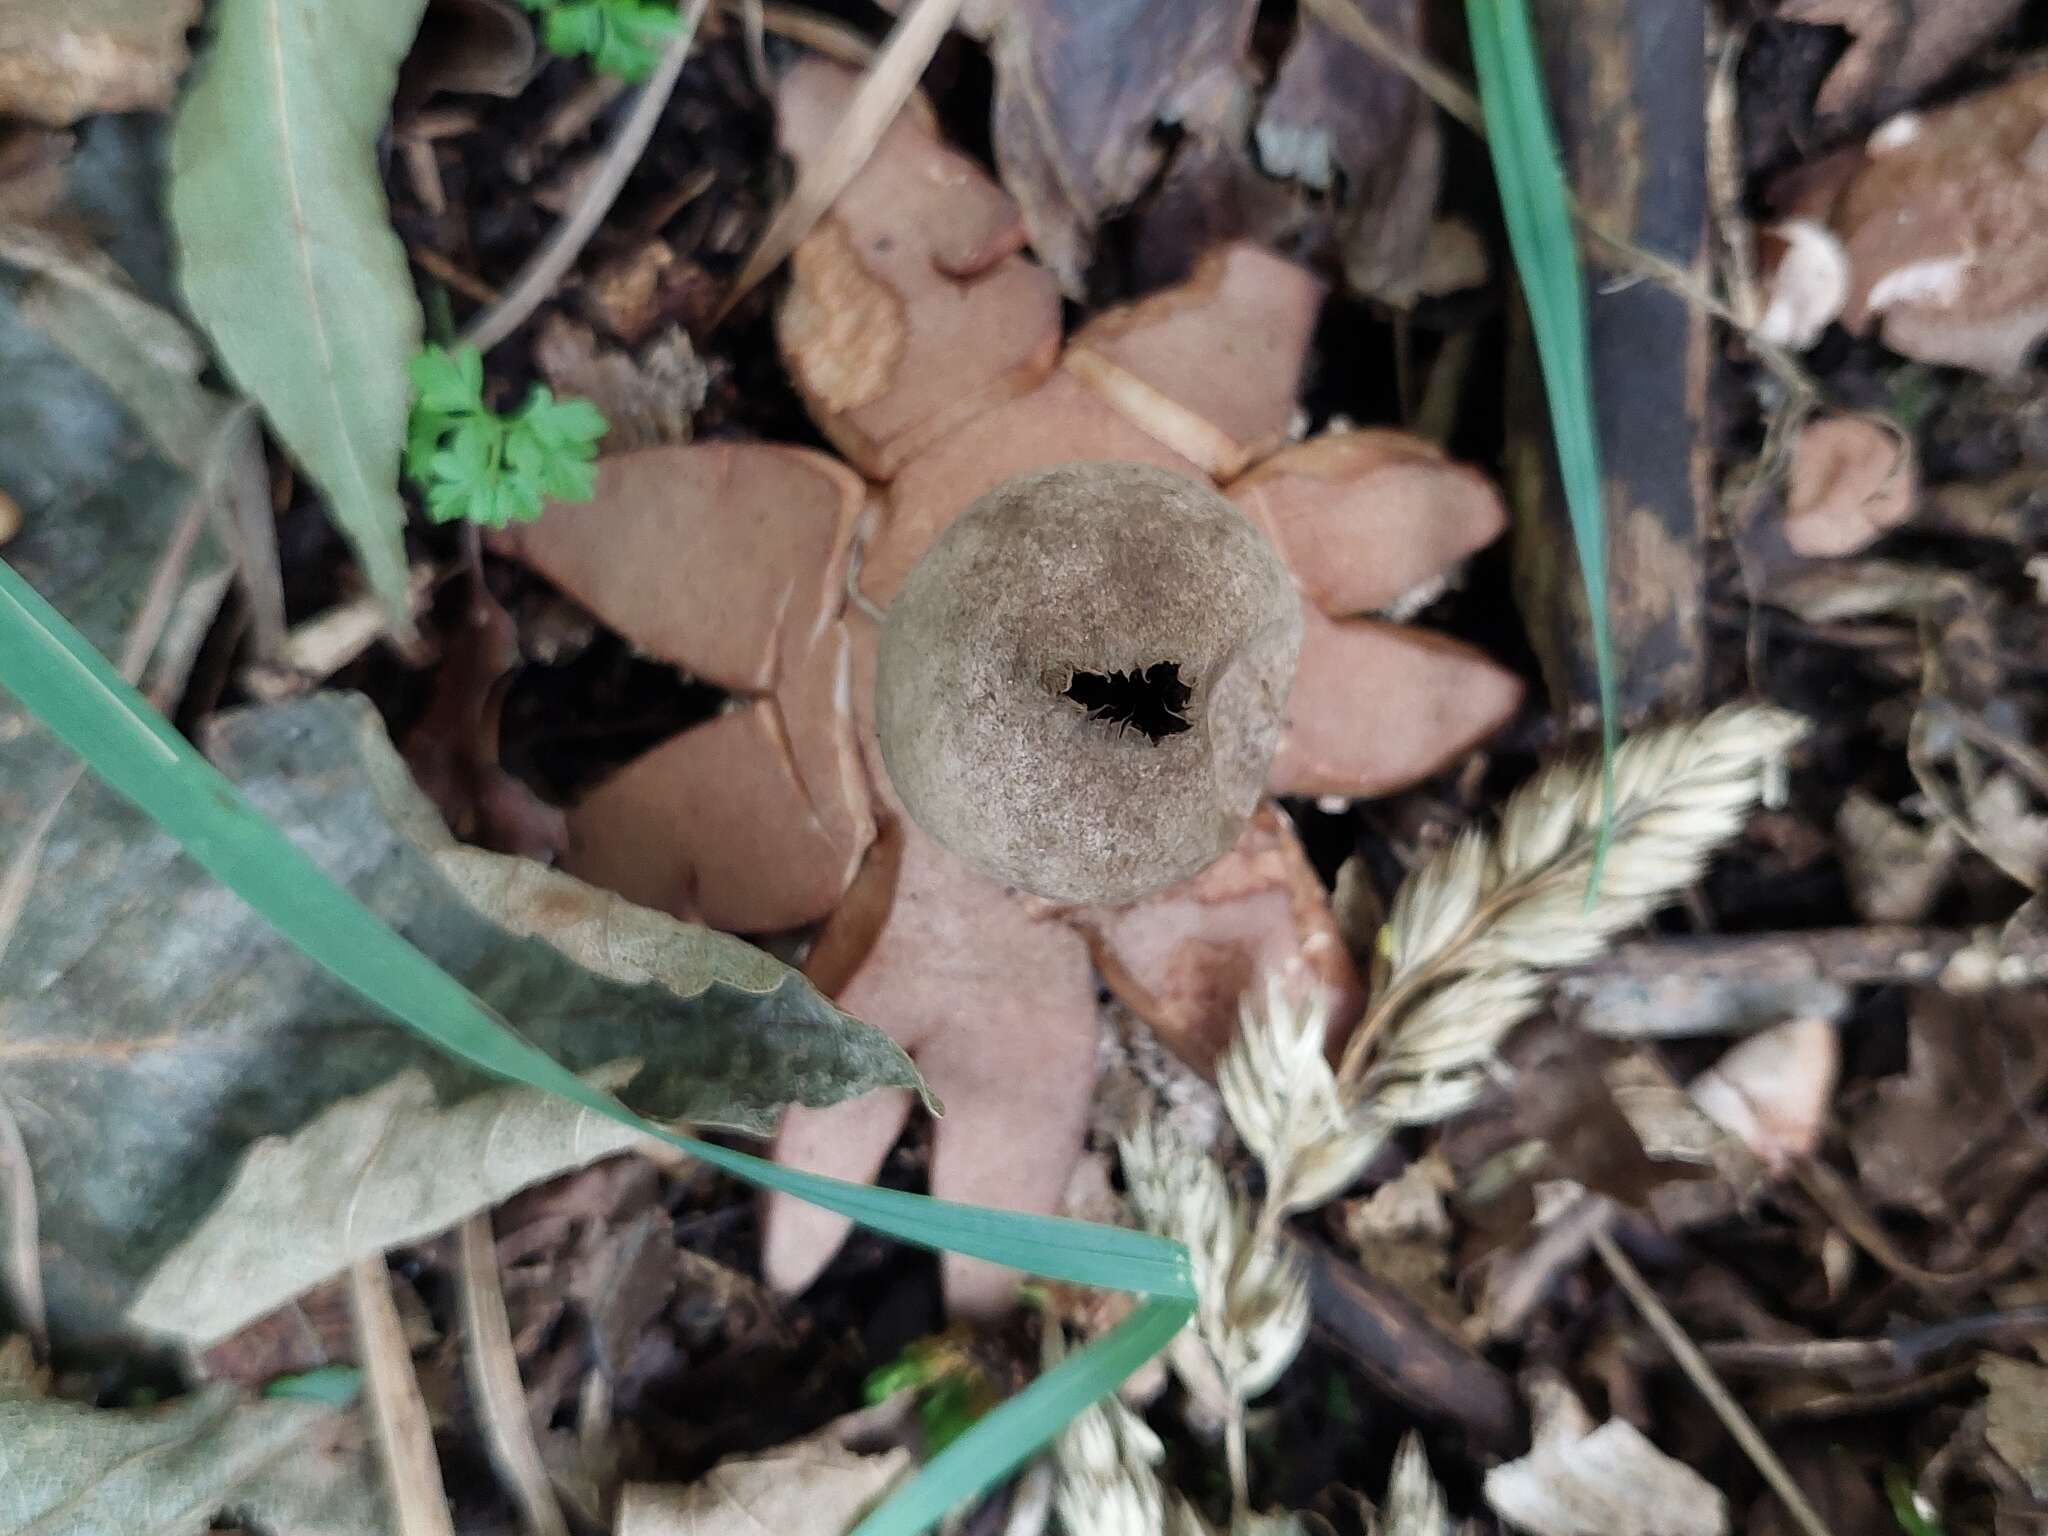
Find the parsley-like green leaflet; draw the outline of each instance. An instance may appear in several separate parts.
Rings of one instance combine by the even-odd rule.
[[[495,527],[538,518],[547,501],[583,502],[594,495],[596,445],[609,426],[603,415],[585,399],[556,400],[547,388],[536,385],[518,411],[504,416],[484,404],[481,356],[473,346],[455,350],[430,345],[414,358],[408,369],[415,389],[405,461],[406,472],[424,494],[429,514],[435,522],[462,520]]]
[[[549,51],[565,57],[588,56],[598,71],[632,83],[644,82],[655,68],[663,48],[677,35],[681,22],[674,8],[657,0],[519,0],[524,7],[542,18],[542,37]]]

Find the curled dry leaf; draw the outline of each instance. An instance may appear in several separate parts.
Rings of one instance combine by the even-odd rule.
[[[1835,557],[1859,552],[1911,518],[1918,495],[1918,473],[1911,442],[1898,429],[1865,417],[1830,416],[1811,421],[1801,430],[1793,447],[1785,519],[1785,538],[1796,553],[1808,557]]]
[[[605,416],[609,427],[600,445],[607,454],[677,445],[690,441],[694,415],[705,404],[710,376],[682,327],[673,327],[633,354],[598,346],[594,332],[558,313],[551,313],[541,324],[534,346],[534,361],[558,398],[586,398]]]
[[[1256,6],[1249,0],[1026,0],[1008,7],[995,28],[991,51],[996,73],[993,130],[996,159],[1005,184],[1018,198],[1033,246],[1071,296],[1081,296],[1097,223],[1105,213],[1130,202],[1151,182],[1162,160],[1155,130],[1169,122],[1191,137],[1203,138],[1224,128],[1244,80],[1243,58]],[[1137,34],[1145,38],[1145,67],[1130,68],[1129,40]]]
[[[1534,1445],[1528,1455],[1487,1472],[1484,1483],[1485,1500],[1509,1525],[1537,1536],[1727,1536],[1729,1519],[1726,1497],[1692,1469],[1665,1454],[1630,1423],[1614,1418],[1595,1428],[1585,1410],[1559,1381],[1535,1389]]]
[[[1689,1085],[1691,1097],[1724,1131],[1734,1136],[1771,1172],[1782,1175],[1795,1160],[1811,1155],[1820,1143],[1841,1062],[1835,1027],[1825,1018],[1809,1017],[1791,1020],[1738,1043]]]
[[[1986,1437],[1992,1449],[2022,1478],[2035,1498],[2048,1500],[2048,1368],[1992,1355],[1979,1364],[1979,1376],[1988,1390]]]
[[[1369,1527],[1369,1536],[1450,1536],[1451,1524],[1446,1496],[1432,1473],[1425,1448],[1419,1435],[1412,1431],[1404,1437],[1397,1452],[1383,1505]]]
[[[24,0],[0,10],[0,113],[60,127],[92,114],[163,110],[169,106],[187,62],[186,34],[199,18],[201,0]]]
[[[1777,11],[1780,20],[1848,29],[1854,41],[1825,80],[1814,106],[1820,115],[1829,117],[1912,101],[1997,35],[2019,12],[2025,0],[1784,0]]]
[[[1934,111],[1897,117],[1874,133],[1863,152],[1789,194],[1801,200],[1800,213],[1824,223],[1840,246],[1850,279],[1839,317],[1848,329],[1862,335],[1877,329],[1887,346],[1909,357],[2005,376],[2019,371],[2048,326],[2048,159],[2038,149],[2048,125],[2048,71],[2035,71]],[[1777,329],[1789,340],[1818,331],[1809,322]],[[1787,314],[1804,307],[1787,298]]]
[[[754,1536],[761,1532],[801,1533],[805,1536],[845,1536],[912,1466],[910,1451],[897,1445],[867,1455],[849,1445],[847,1431],[836,1425],[771,1451],[723,1459],[697,1483],[686,1485],[628,1483],[622,1488],[613,1536]]]
[[[865,473],[885,479],[920,447],[980,412],[1035,385],[1050,371],[1059,341],[1058,295],[1049,275],[1019,254],[1025,237],[1015,204],[967,159],[942,143],[927,113],[909,110],[898,114],[863,169],[793,254],[791,287],[778,312],[777,338],[793,379],[825,434]],[[786,75],[777,95],[783,146],[800,163],[824,150],[859,82],[853,70],[810,58]]]

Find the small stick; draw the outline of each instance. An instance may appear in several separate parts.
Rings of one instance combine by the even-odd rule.
[[[675,87],[709,0],[693,0],[681,27],[611,141],[595,175],[584,184],[577,202],[528,260],[500,300],[474,317],[462,335],[462,341],[485,352],[514,332],[556,288],[610,210],[650,140]]]
[[[452,289],[482,305],[492,305],[501,301],[500,291],[459,266],[442,254],[429,247],[409,249],[408,255],[414,264]]]
[[[1733,1398],[1703,1355],[1605,1228],[1595,1228],[1590,1236],[1593,1247],[1624,1290],[1779,1498],[1805,1536],[1832,1536],[1831,1531],[1740,1405]]]
[[[465,1337],[465,1362],[491,1459],[519,1503],[527,1530],[535,1536],[567,1536],[568,1527],[536,1445],[512,1340],[489,1212],[478,1212],[459,1227],[460,1305]]]
[[[354,1262],[349,1271],[351,1304],[358,1350],[363,1363],[372,1420],[399,1536],[454,1536],[452,1518],[432,1440],[430,1423],[390,1287],[389,1272],[382,1253]]]
[[[32,1165],[11,1106],[4,1092],[0,1092],[0,1173],[5,1173],[7,1226],[0,1240],[0,1282],[9,1294],[17,1318],[38,1361],[48,1361],[47,1313],[41,1280],[39,1245],[39,1213]]]

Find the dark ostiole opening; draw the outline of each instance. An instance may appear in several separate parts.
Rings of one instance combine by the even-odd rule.
[[[1075,671],[1061,696],[1084,709],[1090,718],[1122,729],[1137,730],[1154,743],[1192,728],[1186,712],[1193,691],[1181,680],[1176,662],[1159,662],[1145,668],[1101,673]]]

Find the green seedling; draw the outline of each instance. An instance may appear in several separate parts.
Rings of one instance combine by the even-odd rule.
[[[551,52],[566,57],[589,57],[598,71],[632,83],[644,82],[655,68],[664,47],[680,32],[681,22],[675,10],[657,0],[519,0],[523,7],[541,18],[542,40]]]
[[[261,1395],[268,1399],[317,1402],[332,1407],[347,1407],[360,1395],[363,1374],[357,1366],[327,1365],[305,1371],[273,1378],[263,1386]]]
[[[912,1342],[895,1360],[872,1373],[864,1382],[864,1395],[870,1403],[879,1403],[903,1391],[914,1391],[927,1456],[937,1454],[965,1434],[1002,1399],[988,1373],[957,1335],[943,1334]]]
[[[587,400],[557,401],[546,387],[535,386],[519,410],[507,416],[491,410],[484,401],[481,358],[476,349],[429,346],[414,358],[408,369],[416,391],[409,424],[406,471],[425,496],[428,512],[435,522],[462,520],[495,527],[538,518],[547,501],[587,502],[594,495],[596,446],[609,423]]]

